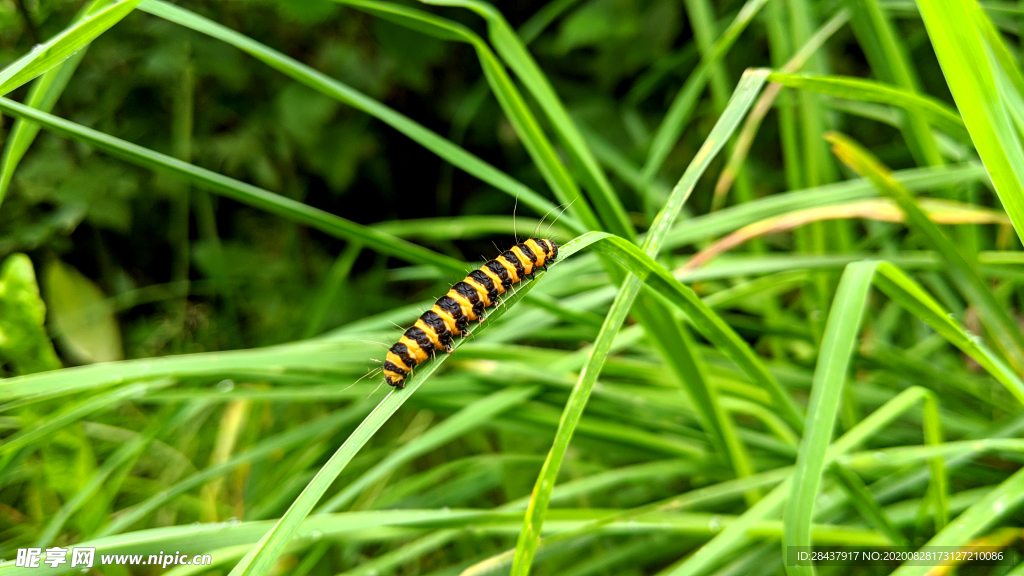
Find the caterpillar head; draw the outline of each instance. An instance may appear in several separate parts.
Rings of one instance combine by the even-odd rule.
[[[538,245],[545,249],[546,253],[545,252],[544,264],[549,264],[557,258],[558,248],[556,243],[549,239],[533,238],[533,240]]]
[[[558,255],[558,246],[553,240],[547,239],[545,241],[550,247],[549,257],[550,261],[554,261]]]

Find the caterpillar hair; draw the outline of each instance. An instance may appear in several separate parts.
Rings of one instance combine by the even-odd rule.
[[[383,367],[386,383],[400,389],[405,387],[405,380],[416,366],[434,356],[437,350],[451,351],[453,336],[466,336],[468,321],[483,321],[484,310],[497,304],[500,296],[521,280],[532,279],[537,270],[544,270],[557,257],[558,247],[552,240],[532,238],[518,244],[469,274],[466,278],[455,285],[415,322],[388,351]]]

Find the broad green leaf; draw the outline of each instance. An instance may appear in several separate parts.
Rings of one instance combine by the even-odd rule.
[[[40,296],[32,261],[25,254],[13,254],[5,259],[0,267],[0,359],[9,365],[14,374],[27,374],[61,368],[61,363],[45,330],[46,307]]]
[[[112,306],[98,286],[73,267],[54,259],[47,264],[44,275],[45,298],[50,312],[50,326],[64,352],[77,362],[85,364],[120,360],[124,357],[120,328]]]

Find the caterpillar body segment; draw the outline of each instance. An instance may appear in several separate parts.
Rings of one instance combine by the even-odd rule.
[[[518,244],[472,272],[464,279],[456,284],[416,321],[388,351],[383,367],[386,384],[404,389],[405,380],[415,367],[435,355],[438,350],[452,351],[452,338],[466,336],[469,321],[483,321],[485,310],[498,304],[500,296],[511,289],[513,285],[525,279],[532,279],[538,270],[544,270],[557,257],[558,247],[552,240],[532,238]]]

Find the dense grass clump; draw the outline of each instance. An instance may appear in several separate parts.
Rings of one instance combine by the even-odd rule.
[[[1024,273],[1024,76],[1020,64],[1022,10],[1011,4],[962,0],[808,2],[804,0],[560,0],[489,4],[476,0],[172,3],[165,0],[15,1],[0,6],[0,112],[6,119],[0,169],[0,559],[0,574],[60,574],[81,568],[47,559],[75,548],[95,548],[94,574],[430,575],[981,574],[1023,576],[1024,564]],[[508,294],[447,353],[419,365],[400,390],[383,386],[379,362],[404,329],[468,271],[531,235],[558,241],[558,261]],[[796,549],[963,550],[983,545],[1009,559],[999,564],[796,566],[786,560]],[[150,554],[203,558],[203,566],[149,560]],[[41,567],[22,567],[37,548]]]

